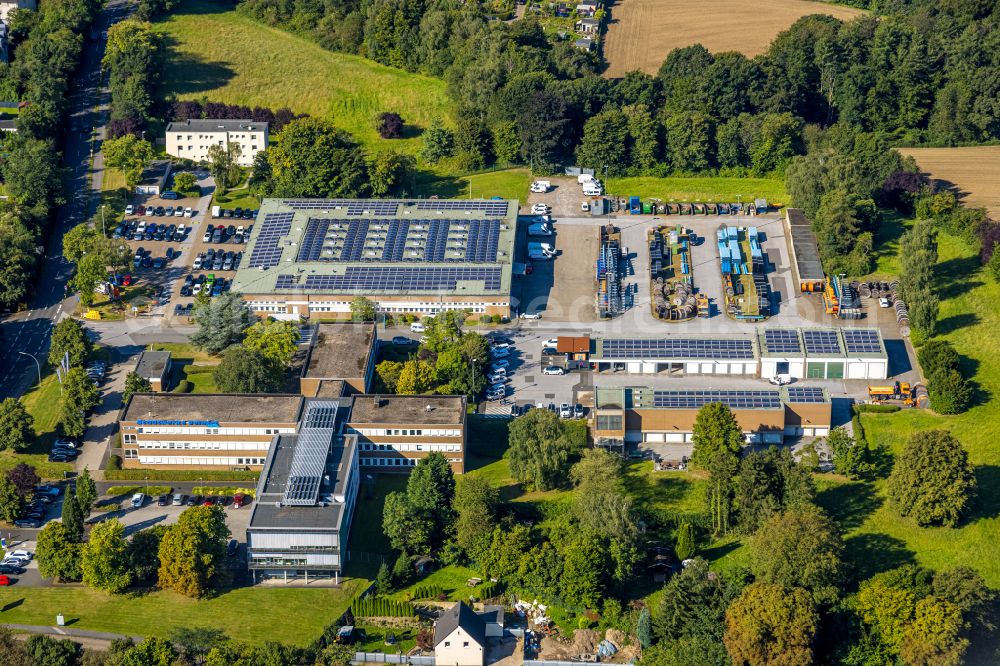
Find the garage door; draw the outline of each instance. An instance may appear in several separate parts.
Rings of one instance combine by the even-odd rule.
[[[664,442],[664,433],[644,433],[645,441],[650,442]]]
[[[826,377],[830,379],[842,379],[844,376],[844,362],[832,362],[827,364],[827,370]]]
[[[809,362],[807,365],[807,378],[824,378],[826,375],[826,363]]]
[[[867,364],[862,362],[851,362],[848,366],[848,377],[854,379],[862,379],[866,378]]]

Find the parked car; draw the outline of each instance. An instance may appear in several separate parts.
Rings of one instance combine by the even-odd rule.
[[[585,409],[582,404],[577,403],[574,407],[573,418],[578,419],[584,418],[585,414]]]
[[[142,507],[145,501],[145,494],[141,493],[135,493],[131,499],[131,506],[134,508],[138,508]]]
[[[490,352],[493,357],[498,359],[505,358],[509,356],[509,348],[503,347],[494,347]]]
[[[184,212],[184,217],[189,218],[195,217],[194,216],[195,212],[194,211],[191,207],[185,207]]]
[[[186,505],[189,506],[196,506],[202,503],[202,497],[199,495],[192,495],[187,498]]]
[[[214,225],[208,224],[205,232],[203,235],[203,242],[210,242],[213,236],[214,229]]]
[[[424,333],[426,329],[423,323],[415,322],[410,324],[410,331],[416,333]]]
[[[566,371],[562,368],[557,366],[548,366],[543,369],[543,375],[564,375]]]
[[[230,558],[236,555],[238,551],[239,545],[238,541],[235,539],[231,539],[227,545],[227,554]]]
[[[174,212],[174,207],[172,206],[167,206],[165,210],[165,214],[168,218],[169,217],[173,216]]]
[[[542,355],[554,355],[558,354],[557,348],[553,347],[544,347],[542,350]]]
[[[177,217],[183,217],[184,215],[184,208],[180,206],[175,207],[174,216]]]
[[[12,579],[10,578],[6,575],[0,575],[0,586],[10,586],[12,583]]]
[[[157,506],[168,506],[170,503],[170,497],[166,494],[162,494],[157,497]]]
[[[407,346],[411,345],[418,344],[416,340],[402,336],[394,336],[392,339],[392,344],[402,346]]]
[[[240,493],[236,493],[233,497],[233,501],[232,508],[240,508],[246,503],[247,498],[244,494]]]
[[[530,320],[538,320],[542,318],[540,313],[523,313],[519,316],[523,319]]]
[[[560,418],[565,418],[567,419],[572,417],[572,410],[571,406],[567,403],[561,403],[559,410],[559,414]]]
[[[15,526],[21,528],[27,528],[34,529],[38,528],[41,524],[39,520],[25,518],[21,518],[14,521]]]
[[[497,359],[492,362],[491,368],[491,372],[494,369],[501,368],[505,369],[509,367],[509,362],[505,359]]]
[[[20,559],[25,561],[25,563],[30,562],[33,558],[33,552],[23,549],[19,549],[7,554],[7,557],[11,557]]]
[[[24,568],[11,564],[0,564],[0,574],[7,575],[5,574],[19,575],[24,573]]]
[[[181,493],[175,493],[172,498],[171,504],[174,506],[181,506],[185,504],[187,498],[185,494]]]
[[[131,215],[133,214],[135,209],[133,205],[130,204],[125,207],[125,215]]]

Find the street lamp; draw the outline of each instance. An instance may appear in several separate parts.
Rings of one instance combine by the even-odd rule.
[[[40,387],[41,381],[40,365],[37,358],[32,354],[18,350],[18,354],[28,356],[32,358],[35,361],[38,374],[38,384]]]
[[[104,211],[106,204],[101,203],[102,226],[102,232],[106,238],[105,212]]]

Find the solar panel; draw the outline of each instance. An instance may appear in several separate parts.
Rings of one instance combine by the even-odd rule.
[[[839,355],[841,351],[836,331],[824,330],[803,330],[802,334],[807,354],[816,354]]]
[[[782,406],[779,392],[775,390],[722,390],[672,391],[658,390],[653,392],[654,407],[678,409],[698,409],[706,404],[718,402],[725,404],[732,409],[777,409]]]
[[[307,275],[303,285],[294,281],[293,276],[279,276],[275,289],[294,289],[300,287],[310,290],[329,291],[428,291],[455,290],[459,281],[481,282],[484,291],[499,291],[501,283],[501,272],[499,268],[465,266],[443,267],[348,266],[344,275]]]
[[[788,398],[788,402],[793,403],[821,403],[826,402],[823,389],[818,387],[787,387]]]
[[[333,439],[337,408],[340,404],[335,401],[308,401],[302,427],[298,433],[289,472],[287,485],[282,500],[284,504],[304,506],[314,505],[318,498],[322,478]]]
[[[848,354],[863,353],[877,353],[881,352],[882,348],[879,337],[878,332],[870,329],[844,329],[843,332],[846,350]]]
[[[296,257],[296,261],[315,261],[321,257],[324,242],[331,223],[329,220],[314,218],[310,218],[307,223],[306,229],[301,240],[299,250]]]
[[[607,358],[675,358],[698,359],[751,360],[754,358],[752,343],[747,339],[654,338],[648,339],[628,339],[611,338],[602,340],[602,355]]]
[[[801,346],[797,331],[784,329],[767,329],[764,332],[766,351],[770,353],[789,354],[796,354],[801,353]]]
[[[509,205],[507,201],[474,201],[452,200],[426,200],[415,203],[418,210],[453,211],[480,212],[487,217],[501,218],[507,215]]]
[[[256,239],[248,263],[248,268],[266,268],[277,266],[281,257],[280,239],[289,234],[294,213],[267,213],[256,234]]]
[[[340,404],[336,401],[326,400],[308,400],[306,407],[306,411],[302,423],[302,429],[333,429],[335,426],[336,415]]]

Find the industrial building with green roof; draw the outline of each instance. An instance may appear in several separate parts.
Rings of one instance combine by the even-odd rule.
[[[361,295],[376,302],[380,310],[392,314],[430,314],[449,309],[467,309],[476,314],[510,316],[512,274],[518,206],[517,200],[436,200],[264,199],[255,228],[232,283],[232,291],[242,293],[253,311],[279,318],[347,315],[352,300]]]

